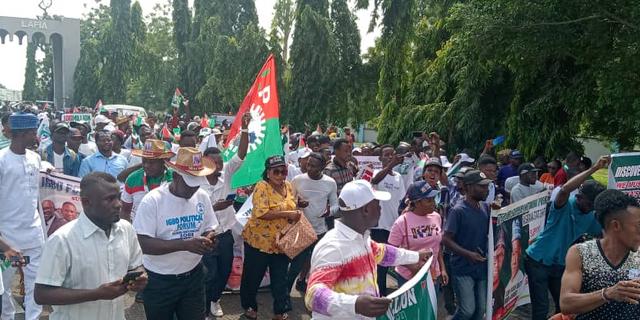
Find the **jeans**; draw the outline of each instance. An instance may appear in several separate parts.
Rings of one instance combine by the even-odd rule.
[[[442,287],[442,291],[443,295],[445,308],[447,312],[452,316],[455,312],[456,308],[455,297],[453,286],[453,278],[450,278],[447,285]],[[445,251],[443,257],[444,262],[446,270],[451,270],[450,263],[451,253]]]
[[[188,272],[180,275],[164,275],[155,273],[147,270],[148,276],[148,283],[144,291],[144,308],[147,319],[162,320],[174,320],[174,318],[180,320],[205,320],[205,314],[204,270],[201,264]]]
[[[548,291],[552,295],[555,305],[555,313],[559,313],[560,309],[559,300],[561,284],[561,279],[564,271],[564,267],[559,265],[553,266],[548,266],[536,261],[526,254],[525,265],[525,270],[528,277],[529,291],[531,299],[532,311],[532,320],[548,319],[549,306]]]
[[[35,303],[33,294],[35,286],[35,280],[41,257],[43,247],[37,247],[35,248],[25,249],[21,250],[22,254],[30,257],[30,262],[23,269],[24,275],[25,297],[24,296],[25,315],[24,319],[29,320],[38,320],[42,311],[42,306]],[[13,278],[18,268],[10,267],[2,272],[2,274],[5,291],[2,297],[2,319],[14,319],[15,313],[15,307],[12,295],[12,288]]]
[[[244,242],[244,258],[240,292],[241,304],[243,309],[251,308],[258,311],[257,296],[257,292],[268,266],[270,275],[270,287],[273,300],[273,310],[274,314],[283,314],[291,310],[291,303],[289,293],[287,290],[287,273],[289,262],[289,258],[283,254],[272,254],[263,252]]]
[[[377,282],[380,296],[387,296],[387,286],[386,282],[388,267],[384,267],[379,265],[377,267]],[[386,230],[380,229],[371,229],[370,234],[372,240],[379,243],[387,244],[390,232]]]
[[[234,257],[233,252],[234,241],[233,236],[230,230],[229,230],[216,236],[217,240],[216,249],[204,255],[202,260],[207,270],[205,278],[205,288],[207,300],[206,307],[206,311],[210,312],[210,302],[218,302],[226,286],[226,284],[232,269],[232,265]]]
[[[467,276],[453,276],[454,280],[454,289],[457,300],[458,307],[452,319],[455,320],[482,320],[484,317],[487,301],[487,279],[480,280]]]
[[[295,280],[305,265],[309,265],[313,250],[318,242],[325,234],[320,234],[315,242],[308,247],[297,256],[293,258],[289,267],[287,275],[287,285],[288,293],[290,293],[293,287]],[[306,284],[306,279],[300,279],[303,280]]]

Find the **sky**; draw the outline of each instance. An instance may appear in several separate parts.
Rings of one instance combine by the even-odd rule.
[[[0,83],[11,89],[22,91],[26,61],[26,42],[19,46],[17,36],[11,42],[7,35],[4,45],[0,43]],[[41,0],[5,0],[0,3],[1,10],[0,15],[5,16],[27,18],[34,18],[43,12],[38,6]],[[79,18],[91,8],[96,6],[96,0],[53,0],[52,5],[48,10],[49,15],[60,15],[71,18]],[[366,52],[366,49],[374,45],[375,39],[381,31],[377,30],[372,33],[367,33],[371,13],[367,10],[358,10],[357,15],[357,23],[362,35],[361,52]],[[260,24],[266,31],[270,28],[275,0],[255,0]],[[143,14],[147,15],[157,3],[163,3],[170,0],[139,0],[143,10]],[[109,0],[102,0],[102,3],[108,4]],[[194,0],[189,0],[191,6]]]

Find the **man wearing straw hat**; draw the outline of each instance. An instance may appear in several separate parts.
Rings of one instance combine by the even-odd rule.
[[[166,166],[174,170],[172,183],[161,186],[149,192],[142,200],[137,209],[133,224],[136,230],[143,253],[143,264],[148,274],[148,284],[144,292],[144,306],[147,319],[162,320],[173,320],[175,315],[179,319],[205,320],[204,271],[201,263],[202,255],[212,250],[215,244],[215,230],[218,224],[209,196],[200,186],[208,184],[206,176],[215,171],[215,163],[195,148],[185,147],[178,150],[175,162],[167,161]]]
[[[152,139],[146,140],[142,150],[136,149],[132,151],[132,155],[136,156],[142,159],[142,167],[129,175],[125,181],[124,190],[121,197],[123,204],[121,218],[125,219],[129,221],[133,221],[137,207],[144,196],[152,190],[167,182],[171,182],[173,173],[172,169],[167,169],[165,165],[165,160],[173,157],[174,155],[167,143],[160,140]]]

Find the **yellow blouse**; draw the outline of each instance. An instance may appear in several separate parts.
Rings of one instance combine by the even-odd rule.
[[[260,181],[255,186],[253,193],[253,207],[251,216],[247,222],[242,233],[244,240],[253,247],[265,253],[282,253],[276,246],[276,236],[288,223],[287,219],[281,218],[282,219],[269,220],[259,219],[264,215],[271,210],[284,211],[295,210],[297,206],[290,183],[285,181],[286,196],[284,197],[279,193],[266,181]]]

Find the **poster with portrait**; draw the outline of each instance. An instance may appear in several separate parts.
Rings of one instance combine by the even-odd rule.
[[[39,192],[40,196],[39,205],[39,211],[44,222],[43,227],[47,237],[68,222],[76,219],[82,211],[82,206],[80,196],[80,178],[69,176],[56,172],[40,172],[40,179]]]
[[[546,209],[550,196],[549,190],[528,197],[492,213],[492,234],[490,240],[490,246],[494,248],[490,253],[490,267],[488,271],[489,287],[491,294],[487,300],[487,319],[499,320],[505,319],[518,307],[530,303],[529,288],[524,266],[525,256],[525,251],[538,235],[544,226]]]

